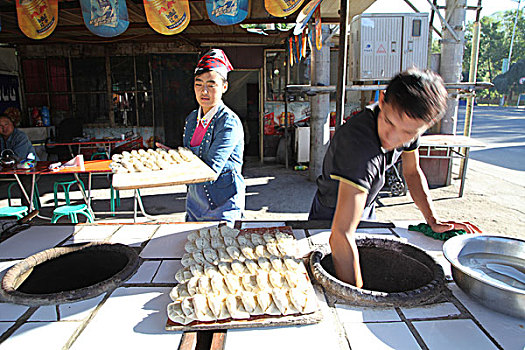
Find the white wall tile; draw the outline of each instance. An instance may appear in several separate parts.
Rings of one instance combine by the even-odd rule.
[[[145,241],[149,239],[157,229],[158,229],[159,225],[140,225],[122,225],[118,231],[108,240],[112,243],[119,243],[131,246],[139,246]]]
[[[2,350],[17,350],[26,349],[53,350],[60,349],[64,346],[75,330],[79,327],[80,323],[78,322],[32,322],[24,324],[19,328],[4,342],[1,345]]]
[[[50,225],[45,226],[34,226],[11,237],[0,244],[0,259],[23,259],[36,253],[53,247],[69,236],[74,232],[74,226]]]
[[[308,231],[310,236],[310,240],[313,244],[318,245],[324,245],[329,243],[329,238],[331,233],[330,229],[309,229]]]
[[[27,311],[29,307],[27,306],[14,304],[12,303],[0,303],[0,321],[15,321]]]
[[[297,253],[299,257],[302,257],[309,253],[312,249],[311,249],[309,241],[304,230],[300,229],[302,230],[296,229],[298,230],[293,230],[294,237],[296,238],[297,244],[297,248],[298,252]]]
[[[525,320],[521,320],[492,310],[477,302],[466,294],[454,283],[450,283],[448,286],[460,301],[472,314],[476,319],[504,349],[512,349],[521,350],[525,349]]]
[[[394,322],[392,323],[345,323],[344,325],[349,342],[352,350],[365,350],[372,349],[376,350],[389,349],[401,349],[405,350],[414,349],[421,349],[410,331],[407,325],[401,322]]]
[[[187,241],[187,235],[192,231],[205,227],[214,226],[209,224],[198,224],[187,223],[183,224],[167,224],[163,225],[156,231],[154,235],[139,255],[144,258],[182,258],[185,252],[184,250],[184,246]]]
[[[182,332],[165,331],[165,327],[167,320],[166,308],[170,300],[168,294],[171,288],[139,287],[132,287],[128,288],[118,288],[98,311],[91,321],[70,348],[74,350],[86,349],[177,349],[182,336]]]
[[[153,283],[172,283],[174,284],[178,282],[175,279],[175,274],[182,266],[180,260],[163,260],[153,280]]]
[[[493,349],[498,349],[471,319],[459,319],[457,320],[425,321],[412,322],[414,326],[429,349],[474,349],[478,350]]]
[[[80,228],[78,231],[68,242],[76,243],[91,242],[103,241],[107,238],[111,236],[115,231],[119,229],[120,225],[87,225],[85,226],[79,226]]]
[[[0,336],[8,329],[13,325],[14,325],[14,322],[0,322]]]
[[[106,294],[105,293],[96,297],[72,303],[68,303],[59,305],[60,321],[79,321],[88,317],[95,308],[102,300]],[[34,314],[29,318],[29,321],[57,321],[58,319],[56,311],[56,305],[40,306]]]
[[[161,263],[160,259],[159,261],[144,261],[140,266],[136,273],[128,280],[124,283],[150,283],[152,280]]]
[[[444,303],[434,304],[426,306],[410,308],[400,308],[407,319],[417,319],[443,317],[460,315],[460,312],[452,303],[446,302]]]
[[[351,322],[375,322],[398,321],[402,321],[394,308],[382,308],[360,307],[342,304],[336,304],[335,307],[340,321],[344,323]]]

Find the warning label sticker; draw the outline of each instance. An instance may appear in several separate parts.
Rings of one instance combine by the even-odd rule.
[[[384,42],[378,42],[376,47],[375,54],[378,55],[386,55],[387,53],[386,47],[386,43]]]

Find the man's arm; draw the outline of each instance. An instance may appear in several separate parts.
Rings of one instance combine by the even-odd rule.
[[[464,229],[467,233],[481,232],[475,225],[465,222],[448,221],[444,222],[440,221],[436,215],[425,175],[424,174],[419,165],[419,155],[417,150],[413,151],[402,153],[403,169],[403,174],[412,198],[424,217],[427,223],[432,229],[435,232],[439,233],[454,229]]]
[[[329,242],[331,247],[333,263],[337,277],[343,281],[361,288],[363,285],[359,261],[359,257],[354,235],[358,225],[364,208],[366,203],[367,192],[341,180],[339,182],[338,199],[331,229],[331,234]]]

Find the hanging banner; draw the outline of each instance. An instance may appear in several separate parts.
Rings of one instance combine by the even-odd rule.
[[[304,59],[306,57],[307,49],[307,45],[306,41],[307,37],[306,27],[303,32],[301,34],[301,43],[302,41],[301,48],[302,48],[301,55]]]
[[[18,24],[22,32],[28,37],[32,39],[43,39],[50,35],[54,30],[58,22],[58,0],[16,0],[16,5]]]
[[[122,34],[127,28],[129,24],[128,14],[125,0],[80,0],[83,18],[86,26],[93,34],[103,37],[113,37]]]
[[[294,51],[296,62],[298,62],[299,63],[301,59],[301,53],[302,49],[301,46],[302,42],[298,36],[294,36],[295,48],[295,53]]]
[[[322,46],[322,27],[321,18],[320,7],[317,7],[316,11],[314,13],[314,22],[315,32],[316,46],[317,50],[321,50]]]
[[[265,6],[268,13],[273,16],[278,17],[283,17],[288,16],[292,14],[297,10],[298,10],[304,1],[305,0],[264,0]]]
[[[307,4],[305,5],[298,15],[296,19],[296,24],[293,31],[294,35],[299,35],[304,29],[307,26],[308,22],[316,10],[319,6],[322,0],[312,0]]]
[[[236,24],[241,22],[247,17],[249,5],[249,0],[205,0],[207,12],[209,17],[212,22],[218,25],[224,26]]]
[[[181,32],[188,26],[190,19],[190,12],[188,0],[143,0],[147,20],[150,26],[158,33],[166,35],[173,35]]]

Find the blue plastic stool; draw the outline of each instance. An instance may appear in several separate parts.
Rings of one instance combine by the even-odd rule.
[[[9,217],[13,216],[18,218],[16,219],[20,219],[22,218],[28,214],[28,207],[26,206],[7,206],[9,207],[4,207],[0,208],[0,217]]]
[[[90,212],[86,204],[81,204],[79,205],[66,205],[58,207],[53,211],[53,215],[51,223],[56,223],[60,218],[64,216],[68,216],[72,223],[78,223],[77,213],[86,216],[88,222],[93,223],[94,219]]]
[[[69,195],[70,189],[71,186],[77,183],[76,179],[70,181],[58,181],[54,183],[54,206],[58,208],[58,187],[61,186],[64,192],[66,205],[70,205],[70,199]],[[80,180],[79,180],[83,190],[85,191],[85,187],[82,181]]]

